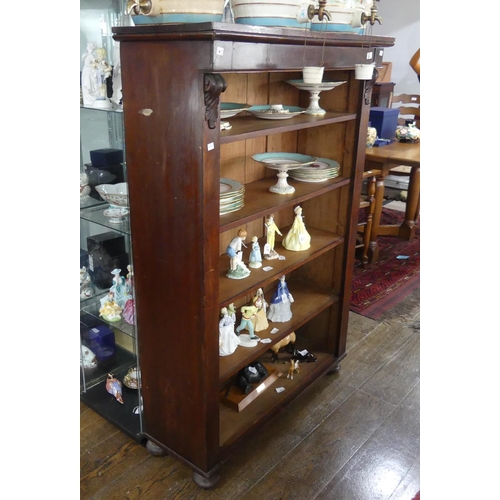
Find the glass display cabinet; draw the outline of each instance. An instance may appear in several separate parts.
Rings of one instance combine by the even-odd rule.
[[[120,104],[111,102],[113,89],[109,82],[106,88],[109,106],[105,109],[81,102],[80,113],[80,367],[81,401],[113,422],[126,433],[137,439],[142,435],[141,399],[139,377],[132,248],[127,189],[127,167],[125,151],[123,113]],[[82,68],[85,64],[89,43],[92,50],[104,48],[107,61],[114,70],[117,64],[117,43],[112,38],[111,27],[123,24],[124,1],[81,1],[81,36]],[[109,398],[115,399],[118,405],[109,405]]]

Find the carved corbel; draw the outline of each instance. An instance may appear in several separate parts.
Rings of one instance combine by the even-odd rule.
[[[206,107],[205,118],[210,129],[215,129],[218,117],[218,107],[220,94],[226,90],[227,84],[224,78],[219,74],[205,74],[204,79],[204,102]]]

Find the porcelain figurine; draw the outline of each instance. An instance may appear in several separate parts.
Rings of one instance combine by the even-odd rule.
[[[271,260],[279,258],[279,254],[274,250],[275,242],[275,236],[277,232],[280,236],[282,234],[275,223],[273,215],[269,215],[265,223],[266,237],[266,244],[264,248],[264,258],[267,260]]]
[[[280,341],[271,347],[272,354],[271,354],[273,362],[276,363],[278,360],[279,349],[286,347],[289,353],[295,353],[296,349],[295,350],[296,335],[295,331],[290,333]]]
[[[288,322],[292,317],[291,305],[294,301],[293,297],[289,291],[285,279],[284,275],[279,278],[278,286],[272,298],[267,317],[269,321],[278,322]]]
[[[224,356],[231,355],[236,349],[240,345],[240,341],[234,330],[235,323],[232,317],[229,316],[228,308],[221,308],[221,319],[219,323],[219,355]]]
[[[83,345],[81,345],[80,360],[80,365],[87,369],[92,369],[97,367],[97,358],[94,352],[87,347]]]
[[[377,129],[374,127],[368,127],[367,130],[367,136],[366,147],[373,147],[374,144],[377,138]]]
[[[94,42],[87,42],[87,52],[82,55],[83,63],[81,88],[82,90],[82,97],[84,106],[92,107],[93,103],[96,98],[97,84],[95,76],[95,70],[93,66],[95,59],[93,51],[98,47]]]
[[[139,382],[140,374],[137,368],[138,367],[131,367],[126,374],[123,379],[123,384],[127,387],[135,390],[139,388]]]
[[[228,278],[235,279],[242,279],[247,277],[250,275],[250,271],[242,260],[242,246],[246,246],[242,243],[246,238],[248,232],[244,229],[239,229],[238,234],[229,244],[226,249],[226,253],[230,258],[230,268],[226,275]]]
[[[267,318],[267,308],[268,304],[265,299],[264,294],[262,288],[259,288],[256,293],[252,300],[252,303],[258,310],[255,316],[252,321],[254,325],[254,331],[257,332],[267,329],[269,325]]]
[[[80,202],[83,203],[87,201],[88,201],[90,192],[91,192],[91,188],[89,185],[89,179],[87,174],[86,173],[82,173],[81,175],[80,173]]]
[[[118,305],[114,299],[114,294],[111,290],[105,298],[101,299],[101,307],[99,310],[99,316],[104,318],[107,322],[116,322],[121,320],[122,308]]]
[[[92,282],[91,283],[91,278],[85,266],[80,269],[80,299],[85,299],[93,297],[95,293]]]
[[[83,101],[85,106],[107,109],[112,108],[111,103],[107,97],[107,92],[106,79],[111,76],[112,68],[105,59],[107,51],[103,48],[97,48],[94,42],[87,43],[87,53],[82,56],[84,60],[84,66],[82,72],[82,91]]]
[[[118,379],[114,378],[112,374],[108,374],[108,377],[106,381],[106,388],[107,392],[113,395],[116,399],[116,400],[122,404],[124,404],[122,393],[122,384]]]
[[[122,82],[121,70],[120,49],[120,43],[115,41],[114,47],[113,58],[114,62],[112,78],[112,87],[113,91],[111,101],[121,108],[123,105]]]
[[[283,246],[288,250],[293,251],[303,251],[310,248],[311,237],[307,231],[303,220],[302,209],[299,205],[294,210],[295,214],[295,218],[291,228],[287,235],[282,242]]]
[[[300,370],[299,365],[299,361],[292,358],[289,361],[289,367],[287,376],[287,380],[289,377],[292,381],[294,373],[299,374]]]
[[[133,273],[132,266],[128,264],[127,268],[128,272],[125,283],[125,294],[127,299],[124,306],[122,315],[124,320],[128,323],[134,325],[136,324],[135,319],[135,300],[133,278]]]
[[[253,340],[259,339],[259,337],[255,335],[254,331],[253,318],[258,313],[258,308],[252,305],[248,305],[241,307],[242,318],[240,324],[236,329],[236,333],[239,334],[245,328],[249,333],[250,339]]]
[[[397,127],[395,134],[396,138],[401,142],[416,143],[420,141],[420,130],[417,128],[414,120],[406,120],[405,125]]]
[[[262,258],[257,236],[253,236],[251,242],[252,240],[252,249],[249,258],[249,267],[254,268],[258,268],[262,267]]]

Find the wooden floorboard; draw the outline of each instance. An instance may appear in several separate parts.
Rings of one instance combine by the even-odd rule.
[[[420,487],[419,446],[419,289],[377,321],[350,312],[348,351],[339,373],[322,377],[299,398],[289,405],[222,466],[220,482],[215,490],[202,490],[193,483],[191,470],[172,457],[152,457],[145,449],[84,405],[80,406],[81,444],[81,500],[135,499],[146,500],[180,499],[245,500],[313,499],[360,500],[411,500]]]

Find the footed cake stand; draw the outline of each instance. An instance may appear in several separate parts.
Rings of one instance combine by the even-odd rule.
[[[322,115],[327,112],[319,106],[320,92],[332,90],[332,89],[347,82],[345,81],[339,81],[335,82],[331,81],[324,81],[320,83],[306,83],[302,80],[288,80],[287,82],[300,90],[304,90],[310,92],[310,103],[308,108],[306,109],[305,114],[316,115]]]
[[[274,152],[256,154],[252,156],[252,159],[263,164],[268,168],[279,171],[277,175],[278,179],[277,183],[269,188],[269,191],[278,194],[290,194],[295,192],[295,188],[287,183],[287,179],[289,170],[297,169],[315,162],[316,158],[311,156],[294,153]]]

